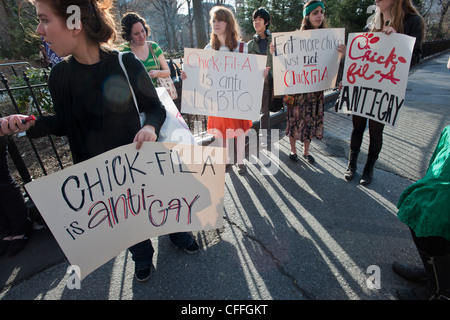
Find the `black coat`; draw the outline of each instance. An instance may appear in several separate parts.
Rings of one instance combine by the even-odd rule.
[[[141,128],[138,114],[124,73],[119,64],[117,51],[107,52],[101,51],[100,62],[93,65],[84,65],[79,63],[72,57],[62,61],[53,67],[48,84],[56,115],[39,117],[34,127],[30,128],[27,134],[34,138],[50,134],[61,136],[67,135],[75,164],[115,148],[132,142],[136,134]],[[141,111],[146,113],[146,124],[153,125],[158,133],[166,117],[166,112],[159,99],[157,93],[147,72],[141,62],[131,52],[124,54],[123,59]]]

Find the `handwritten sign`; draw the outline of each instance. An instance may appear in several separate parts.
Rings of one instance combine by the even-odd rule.
[[[321,91],[334,87],[339,67],[339,53],[337,49],[340,44],[344,44],[345,36],[345,29],[337,28],[339,29],[324,29],[297,31],[285,33],[273,33],[272,37],[275,50],[273,57],[274,94],[279,95],[303,93]]]
[[[82,278],[132,245],[152,237],[176,232],[202,230],[219,228],[222,224],[225,170],[224,152],[222,148],[191,146],[168,143],[145,143],[140,150],[136,150],[135,144],[126,145],[104,153],[93,158],[27,184],[26,188],[70,263],[80,267]]]
[[[209,50],[192,49],[186,48],[185,51],[183,69],[186,73],[187,79],[183,81],[181,112],[186,113],[249,120],[259,120],[264,82],[264,72],[267,57],[259,55]]]
[[[382,33],[353,33],[349,35],[347,53],[345,61],[343,78],[342,82],[343,86],[340,96],[338,110],[341,112],[355,114],[393,127],[397,124],[404,102],[413,47],[416,38],[401,34],[386,35]]]

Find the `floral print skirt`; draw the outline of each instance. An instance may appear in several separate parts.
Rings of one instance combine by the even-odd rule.
[[[299,94],[290,97],[290,99],[284,99],[287,104],[287,122],[286,135],[302,142],[306,141],[310,141],[314,138],[322,141],[323,135],[324,100],[324,94],[322,90],[318,92]]]

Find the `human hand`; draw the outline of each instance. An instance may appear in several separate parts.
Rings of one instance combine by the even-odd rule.
[[[12,115],[2,118],[0,118],[0,136],[4,136],[22,132],[26,131],[32,126],[34,126],[35,122],[35,120],[29,120],[25,122],[25,118],[28,116],[17,114],[16,115]]]
[[[275,51],[275,47],[273,43],[271,43],[270,46],[270,53],[273,55]]]
[[[184,70],[180,70],[180,75],[182,80],[186,80],[187,78],[187,76]]]
[[[159,73],[159,70],[150,70],[149,73],[150,77],[153,78],[157,78]]]
[[[346,45],[344,44],[340,44],[337,49],[339,53],[344,54],[346,53]]]
[[[154,142],[157,140],[157,136],[155,132],[155,128],[153,126],[149,125],[144,125],[137,133],[133,141],[133,142],[137,142],[136,147],[137,151],[138,149],[139,151],[142,146],[143,142]]]
[[[341,91],[343,87],[342,81],[340,81],[338,86],[338,90]]]
[[[390,27],[385,28],[382,32],[388,35],[391,34],[396,33],[396,31],[393,27],[389,26]]]
[[[270,70],[270,67],[266,67],[264,71],[264,75],[263,73],[264,78],[267,78],[268,75]]]

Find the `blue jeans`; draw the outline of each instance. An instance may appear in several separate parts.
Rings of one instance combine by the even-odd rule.
[[[129,248],[130,253],[132,254],[132,258],[135,263],[135,268],[147,267],[152,265],[152,260],[154,252],[154,249],[150,240],[145,240],[141,242],[134,245]],[[192,241],[192,236],[186,232],[179,232],[177,233],[169,234],[169,238],[173,244],[180,248],[184,248],[189,245]]]

